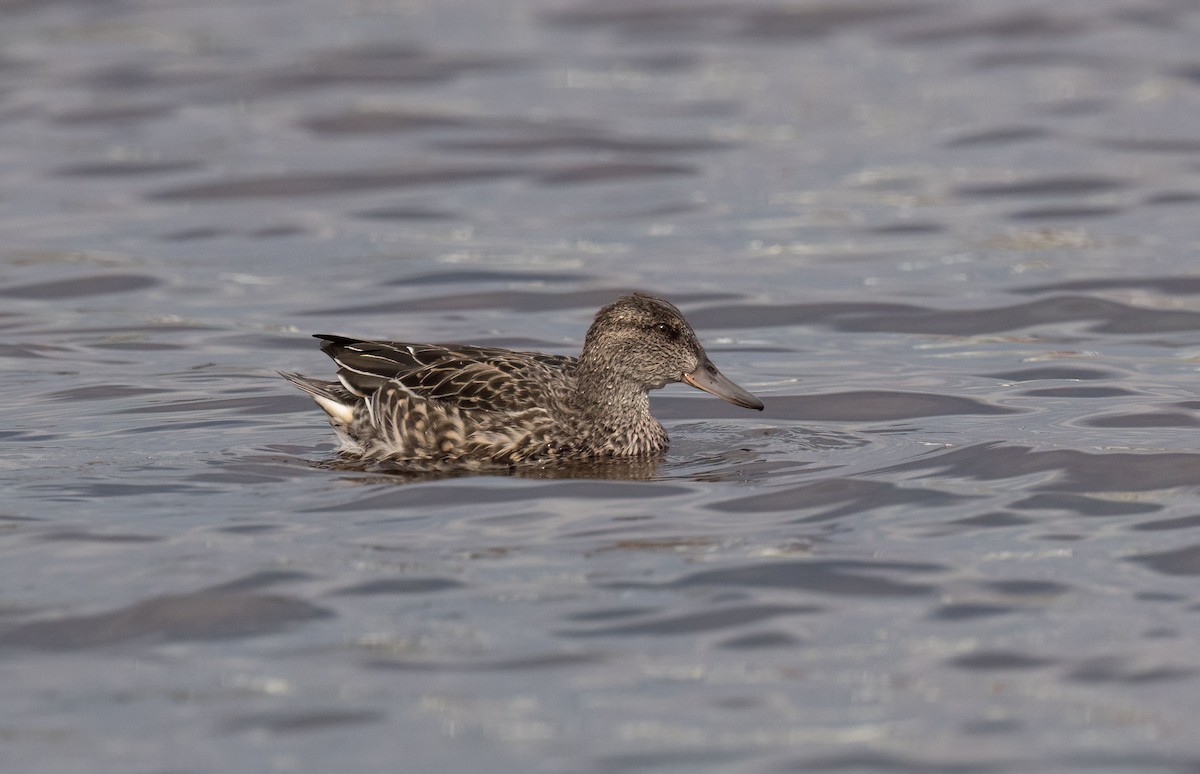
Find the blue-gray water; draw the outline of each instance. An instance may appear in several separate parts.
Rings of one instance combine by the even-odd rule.
[[[1200,263],[1200,10],[1173,0],[684,3],[551,0],[236,0],[0,1],[0,328],[0,771],[49,773],[434,772],[541,774],[743,772],[1195,772],[1200,770]],[[594,310],[631,287],[664,294],[682,306],[723,371],[767,401],[762,415],[674,386],[654,398],[675,445],[663,466],[623,479],[478,477],[416,482],[331,468],[332,436],[318,409],[274,371],[331,372],[308,333],[323,332],[575,352]]]

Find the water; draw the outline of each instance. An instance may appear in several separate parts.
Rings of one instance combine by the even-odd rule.
[[[1200,287],[1195,214],[1200,195],[1198,11],[1170,0],[773,3],[375,2],[17,2],[0,3],[0,360],[6,407],[0,433],[0,767],[6,772],[1027,772],[1192,772],[1200,770],[1198,672]],[[332,436],[317,409],[274,371],[329,372],[309,333],[327,332],[576,352],[593,311],[630,287],[661,293],[682,306],[722,371],[766,400],[762,415],[674,386],[654,398],[674,443],[666,462],[541,478],[479,477],[426,480],[332,467]]]

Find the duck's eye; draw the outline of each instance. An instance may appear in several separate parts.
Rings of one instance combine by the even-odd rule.
[[[672,326],[666,323],[658,323],[653,326],[655,330],[671,338],[675,338],[678,334],[677,330]]]

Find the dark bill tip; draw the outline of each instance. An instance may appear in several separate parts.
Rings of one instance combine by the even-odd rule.
[[[683,375],[683,381],[692,386],[714,395],[735,405],[760,411],[764,409],[764,405],[762,401],[723,375],[709,360],[705,359],[701,366],[691,373]]]

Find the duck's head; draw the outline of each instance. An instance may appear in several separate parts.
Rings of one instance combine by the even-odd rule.
[[[762,401],[728,379],[711,362],[690,326],[675,305],[657,297],[636,293],[621,298],[600,310],[586,335],[581,362],[602,366],[605,370],[646,390],[660,388],[671,382],[684,382],[739,406],[759,410],[764,408]]]

